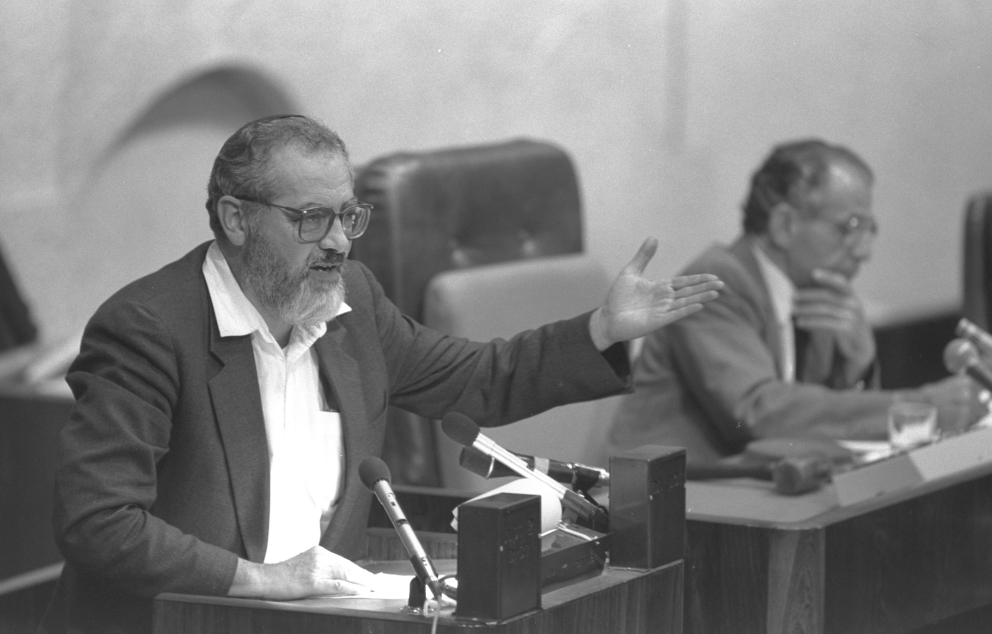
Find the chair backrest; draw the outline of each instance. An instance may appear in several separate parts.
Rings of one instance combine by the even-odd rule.
[[[578,184],[571,160],[560,148],[545,142],[522,139],[502,143],[454,148],[420,153],[398,153],[375,160],[360,171],[355,186],[356,197],[375,206],[367,233],[353,245],[352,256],[369,266],[389,296],[405,314],[421,320],[424,293],[429,280],[439,272],[479,265],[582,251],[582,223]]]
[[[353,244],[351,256],[369,266],[392,301],[408,316],[423,322],[423,303],[428,282],[438,273],[490,264],[582,252],[582,219],[578,183],[573,164],[566,153],[551,143],[520,138],[506,142],[419,152],[402,152],[376,159],[358,171],[355,187],[356,197],[375,206],[367,233]],[[433,426],[398,410],[391,410],[383,458],[389,466],[395,482],[428,486],[439,484]]]
[[[556,320],[575,316],[598,307],[606,296],[610,281],[600,264],[586,255],[578,254],[498,264],[442,273],[434,277],[429,284],[425,300],[425,324],[446,333],[475,340],[488,340],[496,337],[507,338],[519,332]],[[612,399],[566,405],[504,427],[484,429],[483,433],[505,448],[515,452],[589,464],[599,458],[591,453],[602,444],[602,432],[610,418]],[[445,487],[469,491],[484,491],[504,483],[499,480],[487,481],[463,469],[458,463],[461,447],[438,431],[436,435],[442,483]]]
[[[24,301],[11,275],[1,254],[0,255],[0,350],[14,348],[35,341],[38,333],[28,307]]]
[[[963,259],[963,316],[986,330],[990,329],[990,317],[992,317],[992,192],[984,192],[970,196],[965,209]]]

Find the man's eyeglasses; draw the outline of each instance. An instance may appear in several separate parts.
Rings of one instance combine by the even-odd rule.
[[[844,220],[834,220],[813,215],[812,219],[832,225],[838,232],[844,241],[850,244],[856,243],[864,239],[869,236],[873,237],[877,236],[879,229],[877,221],[873,218],[868,216],[853,215]]]
[[[278,208],[294,214],[294,221],[298,223],[300,240],[305,243],[313,243],[321,241],[330,232],[335,218],[340,218],[342,231],[347,239],[352,240],[361,236],[367,228],[373,206],[365,203],[357,203],[348,205],[339,211],[325,207],[316,207],[308,209],[298,209],[243,197],[239,197],[239,200]]]

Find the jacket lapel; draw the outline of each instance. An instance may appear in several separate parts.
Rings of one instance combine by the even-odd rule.
[[[781,338],[777,320],[771,299],[771,294],[753,251],[752,242],[744,236],[735,242],[730,249],[731,253],[740,261],[757,287],[749,295],[757,300],[763,340],[771,351],[779,376],[783,376],[781,342]]]
[[[321,371],[327,379],[339,408],[346,461],[342,476],[341,495],[330,523],[320,542],[325,548],[332,549],[343,533],[346,525],[352,522],[351,512],[367,493],[358,478],[358,465],[371,451],[366,445],[367,413],[357,360],[346,352],[343,343],[348,330],[336,319],[328,323],[327,333],[315,343]]]
[[[233,492],[236,513],[248,560],[262,562],[266,553],[269,504],[269,470],[268,445],[250,336],[220,338],[214,325],[210,349],[223,366],[209,381],[209,389],[227,461]]]

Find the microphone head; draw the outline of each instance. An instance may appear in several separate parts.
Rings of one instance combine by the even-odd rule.
[[[479,426],[466,416],[456,412],[450,412],[443,417],[442,424],[442,430],[449,438],[462,445],[468,447],[473,445],[480,432]]]
[[[379,457],[367,457],[359,464],[359,475],[362,482],[368,489],[373,490],[376,483],[383,480],[391,484],[391,475],[388,467]]]
[[[943,357],[946,369],[950,372],[955,374],[964,371],[970,366],[978,361],[978,353],[976,347],[969,340],[958,338],[949,342],[945,348]]]

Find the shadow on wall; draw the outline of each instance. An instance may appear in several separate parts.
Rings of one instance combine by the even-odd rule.
[[[204,72],[167,90],[124,130],[97,160],[79,190],[67,196],[67,208],[53,211],[54,235],[45,236],[42,248],[50,251],[52,265],[43,293],[39,293],[33,309],[51,355],[72,358],[78,350],[79,333],[98,306],[120,287],[176,259],[212,236],[205,207],[206,189],[214,157],[229,134],[249,120],[270,114],[294,111],[296,107],[281,88],[254,70],[227,68]],[[44,366],[54,373],[62,363],[48,359]]]

